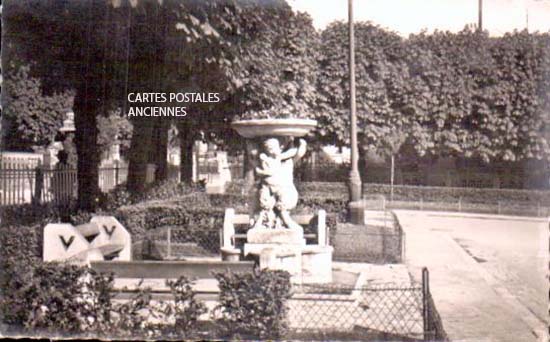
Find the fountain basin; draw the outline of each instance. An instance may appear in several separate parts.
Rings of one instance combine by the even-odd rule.
[[[272,136],[282,136],[301,137],[307,135],[317,124],[316,120],[309,119],[287,118],[282,119],[262,119],[240,120],[232,122],[231,126],[242,136],[246,138],[250,138]]]

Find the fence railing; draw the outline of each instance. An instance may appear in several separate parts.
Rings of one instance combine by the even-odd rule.
[[[386,201],[386,208],[391,209],[406,209],[426,211],[446,211],[472,213],[486,214],[509,215],[525,216],[546,217],[550,216],[550,207],[539,202],[530,204],[528,203],[520,203],[508,201],[499,201],[495,203],[475,203],[459,200],[455,202],[447,201],[423,201],[422,199],[418,201],[406,200],[408,201]]]
[[[13,205],[29,203],[39,204],[44,203],[66,204],[76,199],[78,186],[76,169],[66,168],[49,169],[40,167],[30,168],[14,168],[0,167],[0,205]],[[99,178],[98,185],[101,191],[106,192],[112,189],[117,185],[126,181],[128,173],[128,169],[124,167],[99,168]]]

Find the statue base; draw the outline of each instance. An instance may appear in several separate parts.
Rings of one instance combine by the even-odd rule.
[[[252,244],[248,243],[244,245],[244,255],[251,255],[256,259],[261,269],[282,270],[289,272],[291,276],[291,282],[295,284],[301,284],[306,283],[315,284],[330,283],[332,280],[332,261],[333,247],[329,246],[310,245],[300,244]]]
[[[305,240],[303,236],[303,229],[274,229],[254,228],[248,230],[247,235],[247,242],[251,244],[294,244],[305,245]]]

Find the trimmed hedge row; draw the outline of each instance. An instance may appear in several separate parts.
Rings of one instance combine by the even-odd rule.
[[[56,339],[60,336],[65,337],[144,339],[160,338],[169,340],[190,339],[233,339],[245,336],[250,339],[267,338],[280,338],[285,331],[286,323],[285,301],[290,295],[290,275],[286,272],[265,270],[241,274],[223,273],[215,274],[220,283],[219,304],[212,313],[210,324],[206,325],[198,320],[200,316],[208,312],[206,306],[195,298],[191,281],[184,276],[166,282],[173,300],[154,301],[150,288],[139,288],[127,302],[114,301],[114,278],[112,274],[104,274],[85,267],[62,263],[37,263],[29,265],[19,264],[20,271],[3,284],[2,291],[10,295],[0,297],[0,310],[3,322],[9,324],[8,334],[21,335],[37,335]]]
[[[147,231],[164,226],[183,226],[189,228],[190,231],[202,231],[215,229],[216,230],[223,226],[223,219],[225,210],[223,207],[203,206],[197,206],[192,202],[193,196],[188,199],[180,199],[172,201],[150,201],[122,207],[117,210],[114,214],[124,227],[126,227],[132,235],[135,242],[146,236]]]
[[[215,275],[220,287],[220,301],[221,317],[219,321],[224,328],[224,334],[232,340],[275,339],[279,339],[287,332],[286,307],[285,302],[291,295],[290,273],[283,271],[277,271],[261,270],[256,272],[239,274],[229,273],[219,273]]]
[[[21,265],[27,267],[42,262],[43,226],[39,224],[30,226],[4,226],[0,227],[0,258],[1,286],[5,285],[10,278],[20,270]]]
[[[0,208],[0,217],[1,219],[0,226],[4,227],[9,226],[26,226],[40,224],[46,225],[47,223],[59,221],[60,217],[59,208],[52,205],[19,204],[21,205],[16,205],[4,206]]]

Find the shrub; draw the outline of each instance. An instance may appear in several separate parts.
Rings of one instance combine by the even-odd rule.
[[[113,189],[107,193],[100,196],[99,201],[99,208],[106,211],[113,211],[122,206],[129,205],[136,203],[139,199],[137,195],[132,194],[128,191],[126,187],[126,183],[118,185]]]
[[[175,332],[180,336],[191,336],[196,332],[198,318],[203,314],[207,312],[205,305],[195,299],[195,294],[192,289],[190,280],[183,276],[174,281],[167,281],[167,286],[169,286],[171,292],[174,297],[174,304],[173,313],[175,317]]]
[[[221,317],[219,321],[229,338],[247,338],[276,339],[281,337],[287,328],[286,321],[286,301],[290,296],[290,276],[288,272],[278,271],[261,270],[250,273],[235,274],[231,273],[219,273],[215,275],[220,287],[220,303]]]
[[[220,207],[212,207],[208,205],[203,205],[197,204],[195,196],[191,196],[172,201],[151,201],[139,203],[134,205],[121,207],[115,213],[115,217],[132,233],[132,238],[136,241],[144,237],[147,231],[163,226],[184,226],[194,230],[216,230],[223,225],[223,221],[224,209]]]
[[[150,288],[143,288],[139,287],[135,294],[126,301],[117,305],[113,306],[111,316],[111,322],[108,330],[110,334],[119,337],[134,337],[138,336],[143,337],[152,337],[160,334],[159,328],[147,321],[147,317],[155,316],[153,311],[151,302],[152,296]]]
[[[98,205],[101,210],[111,212],[116,210],[121,207],[133,205],[138,203],[159,200],[172,200],[180,198],[187,198],[194,195],[198,203],[208,203],[208,198],[205,192],[197,185],[190,185],[186,183],[181,183],[174,179],[170,179],[149,185],[143,193],[131,193],[127,188],[125,183],[120,184],[106,194],[102,194],[98,199]]]
[[[149,187],[143,194],[140,198],[141,201],[159,200],[176,199],[174,198],[186,197],[190,195],[198,195],[202,194],[202,198],[207,201],[207,197],[205,192],[199,185],[191,184],[180,182],[175,179],[171,179],[156,183]]]
[[[6,226],[0,227],[0,270],[2,273],[2,281],[0,285],[4,290],[7,285],[7,282],[15,275],[20,272],[28,272],[29,265],[34,265],[42,261],[43,225],[34,225],[32,226]]]
[[[1,221],[0,226],[25,226],[34,225],[39,223],[43,225],[52,222],[56,222],[60,220],[60,215],[59,208],[53,205],[20,204],[20,205],[3,206],[0,210]]]
[[[197,301],[189,279],[183,276],[175,280],[168,280],[166,284],[175,300],[153,303],[151,289],[139,286],[136,292],[128,301],[118,304],[112,305],[111,314],[111,320],[107,330],[110,336],[126,338],[130,337],[153,338],[185,338],[194,336],[197,330],[199,316],[206,312],[206,308],[201,302]]]
[[[91,269],[68,264],[46,263],[39,263],[30,269],[28,265],[21,264],[21,272],[13,273],[6,283],[4,290],[10,295],[2,297],[0,304],[5,322],[36,331],[45,331],[53,333],[81,333],[95,331],[102,331],[109,323],[111,304],[110,291],[112,287],[113,278],[96,272]]]
[[[91,219],[93,215],[91,213],[84,211],[78,211],[78,212],[70,216],[71,225],[72,224],[75,226],[86,223],[90,222]]]
[[[239,193],[227,193],[223,194],[213,194],[209,195],[210,202],[212,206],[217,207],[224,208],[234,208],[238,212],[247,212],[248,210],[247,204],[249,199],[248,200],[248,195]]]
[[[197,330],[197,322],[200,315],[206,312],[205,306],[196,300],[190,281],[184,277],[167,282],[175,301],[153,303],[151,289],[138,287],[136,293],[127,301],[120,303],[113,302],[113,275],[100,273],[89,268],[63,263],[45,263],[39,262],[30,267],[21,263],[18,271],[8,278],[2,292],[9,294],[0,298],[0,309],[4,322],[23,329],[27,332],[101,337],[161,337],[168,336],[179,338],[192,336]],[[158,321],[152,323],[151,316]]]

